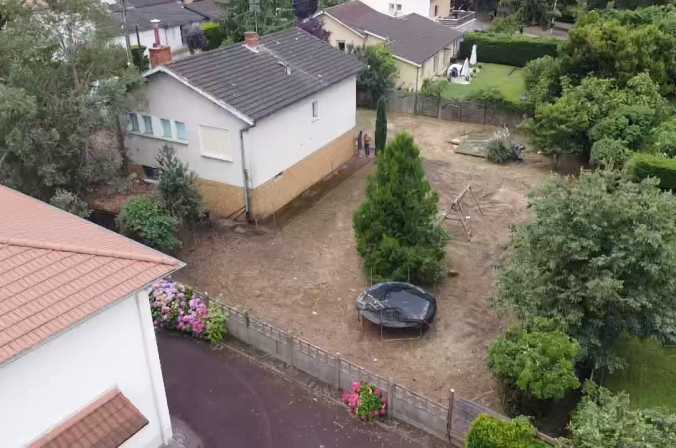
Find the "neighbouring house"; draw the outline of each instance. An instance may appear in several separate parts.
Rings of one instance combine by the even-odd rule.
[[[451,8],[451,0],[362,0],[365,4],[381,13],[391,15],[389,16],[398,17],[414,13],[426,17],[441,17],[449,15]]]
[[[424,80],[444,75],[452,59],[456,57],[462,38],[462,33],[437,23],[416,13],[395,17],[379,12],[360,1],[353,0],[336,6],[324,9],[318,14],[325,30],[329,32],[329,41],[332,46],[348,52],[350,48],[377,45],[386,45],[390,48],[398,66],[398,78],[395,85],[399,88],[416,91],[420,89]]]
[[[148,287],[155,281],[183,267],[179,261],[73,215],[6,187],[0,187],[0,253],[0,434],[2,447],[133,447],[154,448],[163,446],[172,439],[172,430],[148,297]]]
[[[187,163],[199,178],[198,184],[210,213],[224,217],[245,213],[255,219],[269,216],[314,184],[337,169],[353,156],[356,119],[356,78],[363,66],[355,57],[336,50],[325,42],[295,27],[259,38],[255,32],[246,33],[245,42],[191,56],[178,61],[156,67],[146,73],[145,106],[128,114],[127,150],[133,168],[149,181],[154,177],[158,150],[165,144],[173,146],[179,159]]]
[[[127,28],[131,45],[141,45],[149,48],[153,46],[155,39],[152,20],[159,20],[160,41],[170,47],[175,57],[187,53],[186,35],[191,28],[203,22],[217,20],[223,13],[224,7],[215,0],[178,1],[174,0],[127,0],[126,18],[127,22]],[[110,5],[114,21],[120,27],[121,35],[114,40],[116,44],[124,46],[125,42],[121,2]]]

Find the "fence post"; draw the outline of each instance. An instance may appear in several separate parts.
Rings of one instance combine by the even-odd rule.
[[[392,418],[394,418],[394,408],[395,410],[394,403],[394,392],[396,385],[393,377],[390,377],[388,383],[388,387],[387,396],[389,409],[388,410],[388,415]]]
[[[244,341],[248,344],[251,344],[251,339],[249,334],[250,320],[249,316],[249,312],[250,311],[246,310],[243,312],[243,316],[245,321],[245,335],[246,341]]]
[[[454,389],[451,388],[449,394],[449,401],[447,419],[447,435],[449,446],[452,446],[452,421],[453,415],[454,397],[454,393],[455,395]]]
[[[294,357],[295,345],[295,339],[293,335],[289,334],[287,334],[287,344],[289,348],[289,363],[291,367],[295,367]]]
[[[341,360],[340,353],[336,351],[335,358],[336,379],[337,383],[336,386],[339,391],[341,390]]]

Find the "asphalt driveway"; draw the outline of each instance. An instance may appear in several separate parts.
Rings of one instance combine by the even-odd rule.
[[[362,423],[347,413],[345,408],[325,399],[315,397],[302,387],[286,380],[228,349],[213,352],[208,345],[183,336],[162,332],[158,334],[158,344],[170,412],[172,416],[186,423],[200,438],[204,447],[252,448],[291,447],[295,448],[364,447],[421,448],[419,444],[403,438],[398,432],[388,430],[377,425]]]

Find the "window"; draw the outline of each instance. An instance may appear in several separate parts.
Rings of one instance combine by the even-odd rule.
[[[314,100],[312,103],[312,116],[313,120],[317,120],[319,117],[318,104],[318,100]]]
[[[143,166],[144,176],[146,180],[155,181],[159,180],[159,171],[157,168],[144,165]]]
[[[397,11],[401,11],[402,9],[402,5],[400,4],[398,4],[396,5]]]
[[[176,129],[177,137],[178,140],[187,141],[188,139],[187,134],[187,130],[185,125],[183,122],[175,121],[175,125]]]
[[[345,41],[337,41],[337,43],[338,49],[344,52],[346,50],[346,46]]]
[[[201,146],[201,152],[203,156],[213,158],[229,161],[232,161],[232,150],[230,130],[207,126],[200,126],[199,131]]]
[[[147,115],[143,115],[144,129],[144,133],[152,135],[153,134],[152,117]]]
[[[140,131],[138,118],[137,114],[132,112],[133,113],[128,113],[128,118],[129,120],[128,125],[128,129],[133,132],[138,132]]]
[[[389,6],[389,10],[391,14],[393,14],[395,10],[395,5],[394,3],[390,3]]]
[[[171,124],[170,120],[165,119],[161,119],[162,131],[162,137],[171,139],[173,136],[172,131]]]

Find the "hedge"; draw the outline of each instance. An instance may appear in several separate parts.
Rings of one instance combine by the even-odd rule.
[[[548,38],[538,38],[521,35],[500,34],[479,32],[466,33],[458,54],[460,59],[470,57],[472,45],[477,44],[477,56],[479,62],[500,64],[523,67],[530,61],[548,55],[556,57],[560,41]]]
[[[539,441],[536,437],[537,431],[529,421],[523,417],[516,418],[510,421],[499,420],[488,415],[480,415],[473,423],[467,437],[465,447],[468,448],[547,448],[551,446]]]
[[[643,153],[636,153],[627,163],[626,167],[629,174],[636,180],[641,180],[651,176],[660,179],[660,188],[667,190],[676,190],[676,159],[666,158],[666,157]]]
[[[224,41],[227,36],[224,28],[221,24],[210,22],[200,24],[208,43],[206,50],[211,50],[220,47],[221,43]]]

